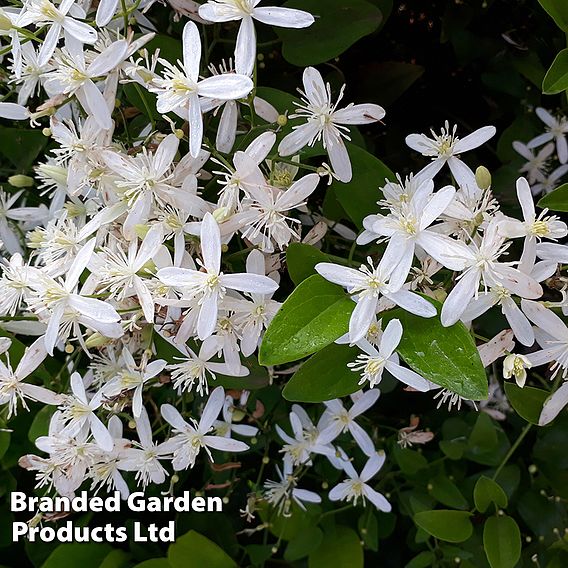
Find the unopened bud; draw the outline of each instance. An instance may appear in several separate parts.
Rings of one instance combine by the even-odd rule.
[[[85,343],[88,348],[94,348],[101,347],[107,344],[111,341],[110,339],[105,337],[98,332],[94,332],[93,334],[88,337],[85,341]]]
[[[52,132],[50,128],[45,127],[45,128],[42,129],[42,134],[46,137],[50,137],[52,134]]]
[[[16,174],[8,178],[8,183],[14,187],[19,188],[23,188],[30,187],[34,185],[34,181],[31,177],[21,174]]]
[[[480,189],[485,190],[489,189],[491,187],[492,179],[490,171],[484,166],[479,166],[476,170],[475,175],[475,179],[477,184]]]
[[[230,216],[230,212],[228,208],[226,207],[221,207],[217,209],[213,212],[213,216],[215,220],[219,223],[223,222],[224,221]]]
[[[136,224],[134,228],[135,232],[135,233],[140,239],[144,239],[144,238],[148,232],[150,227],[148,225],[142,224]]]
[[[174,132],[175,136],[180,140],[184,138],[184,131],[181,129],[176,129]]]
[[[432,295],[434,299],[440,302],[442,302],[446,299],[447,295],[447,292],[443,289],[440,288],[438,289],[433,290]]]
[[[12,27],[12,23],[11,21],[2,9],[0,9],[0,30],[4,31],[8,31],[13,28]]]
[[[246,414],[242,410],[238,409],[235,409],[232,414],[233,423],[234,422],[239,422],[244,418]]]
[[[277,117],[277,121],[276,121],[279,126],[284,126],[287,124],[288,120],[287,116],[282,114]]]

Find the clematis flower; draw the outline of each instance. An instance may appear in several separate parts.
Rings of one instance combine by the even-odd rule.
[[[197,298],[199,302],[199,313],[197,325],[198,337],[203,340],[210,336],[213,332],[217,323],[219,303],[224,297],[227,289],[260,294],[271,294],[278,288],[278,284],[266,276],[255,274],[224,274],[220,271],[221,251],[221,242],[219,226],[211,214],[207,213],[204,218],[201,227],[201,245],[203,258],[202,265],[203,271],[186,268],[162,268],[157,272],[157,276],[164,284],[180,289],[184,295]]]
[[[304,72],[303,77],[304,91],[299,91],[302,95],[302,102],[295,113],[289,117],[307,119],[307,123],[295,126],[293,131],[282,139],[278,148],[280,155],[287,156],[295,154],[306,145],[312,146],[317,142],[321,141],[330,158],[332,167],[339,180],[343,182],[349,182],[352,178],[352,170],[349,155],[342,138],[349,139],[349,125],[364,125],[379,121],[384,117],[385,112],[383,108],[375,104],[350,104],[343,109],[338,110],[337,107],[343,96],[344,85],[336,102],[332,104],[330,83],[324,84],[321,74],[314,67],[308,67]]]
[[[253,71],[256,57],[256,35],[253,20],[277,27],[292,28],[302,28],[309,27],[314,21],[313,16],[307,12],[295,9],[280,7],[257,7],[261,0],[210,0],[199,7],[199,16],[207,21],[214,22],[241,21],[236,43],[235,60],[237,72],[247,75],[251,75]]]
[[[17,407],[19,402],[28,411],[25,399],[42,402],[49,405],[57,405],[62,402],[63,397],[41,386],[25,383],[24,380],[35,371],[47,356],[42,336],[26,349],[15,370],[12,370],[9,359],[7,365],[0,361],[0,405],[8,404],[8,411],[7,418],[17,414]]]
[[[164,78],[158,78],[153,81],[154,86],[148,89],[157,94],[157,109],[161,114],[173,111],[181,117],[189,121],[190,129],[190,153],[195,159],[200,153],[203,135],[202,101],[211,100],[232,100],[246,97],[253,88],[253,81],[246,75],[230,73],[215,75],[205,79],[199,80],[199,72],[201,57],[201,42],[197,26],[190,21],[185,24],[183,32],[183,65],[181,69],[162,59],[159,60],[165,67]]]
[[[558,159],[561,164],[566,164],[568,161],[568,143],[566,139],[566,134],[568,134],[568,122],[564,116],[555,117],[544,108],[538,107],[535,111],[536,115],[545,123],[547,131],[531,140],[526,146],[530,149],[536,148],[551,141],[555,142]]]
[[[424,156],[429,157],[433,160],[416,175],[422,179],[432,179],[447,163],[452,174],[459,185],[475,185],[475,176],[471,169],[458,157],[462,153],[476,148],[482,145],[495,135],[496,129],[492,126],[485,126],[473,132],[462,139],[456,137],[457,125],[451,129],[447,120],[439,135],[432,130],[432,139],[423,134],[411,134],[406,137],[406,143],[410,148],[419,152]]]
[[[414,314],[423,317],[434,317],[437,313],[435,308],[431,303],[414,293],[399,287],[394,289],[390,287],[388,281],[395,266],[391,263],[387,264],[383,258],[375,268],[370,257],[368,259],[369,267],[362,265],[359,270],[330,263],[318,263],[315,267],[316,271],[327,280],[336,284],[343,286],[357,303],[350,318],[349,327],[349,337],[352,343],[356,343],[366,335],[377,311],[380,297],[383,296],[397,305]]]
[[[515,151],[528,161],[523,165],[519,171],[527,174],[528,181],[531,185],[537,182],[543,183],[546,178],[546,173],[548,170],[549,161],[554,151],[554,144],[551,143],[544,146],[536,153],[526,145],[518,141],[514,141],[512,145]]]
[[[355,507],[360,498],[364,505],[367,499],[380,511],[390,512],[392,508],[390,504],[382,494],[374,490],[367,482],[378,473],[385,461],[386,457],[385,452],[378,452],[369,458],[360,475],[356,471],[349,460],[342,461],[342,466],[348,478],[331,489],[328,496],[331,501],[345,501],[352,502]]]
[[[184,421],[181,415],[173,406],[167,404],[161,405],[161,413],[164,419],[173,427],[174,435],[168,442],[164,443],[162,447],[170,450],[173,454],[172,466],[176,472],[194,466],[196,459],[202,448],[206,451],[212,462],[213,460],[210,449],[231,452],[242,452],[250,448],[243,442],[229,438],[209,434],[223,406],[225,398],[225,393],[223,387],[217,387],[211,394],[204,408],[199,422],[192,418],[190,423]]]
[[[371,389],[381,382],[383,373],[385,369],[398,380],[418,391],[425,392],[431,389],[434,385],[413,371],[404,367],[399,364],[398,356],[395,351],[401,340],[403,331],[402,325],[398,319],[393,319],[386,325],[377,348],[364,339],[358,341],[357,346],[363,350],[365,354],[359,355],[355,361],[346,365],[354,372],[360,372],[361,376],[360,385],[368,381]]]

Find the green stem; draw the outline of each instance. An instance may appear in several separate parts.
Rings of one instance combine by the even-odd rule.
[[[526,436],[532,427],[532,423],[528,423],[523,429],[515,442],[511,447],[505,456],[492,477],[492,480],[496,480],[496,479],[501,472],[503,468]]]

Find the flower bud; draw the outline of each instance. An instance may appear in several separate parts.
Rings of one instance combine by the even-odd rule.
[[[443,289],[439,288],[432,291],[432,297],[436,300],[440,302],[442,302],[446,299],[447,295],[447,292]]]
[[[101,347],[106,345],[112,341],[111,339],[105,337],[98,332],[94,332],[93,334],[88,337],[85,341],[86,346],[89,348],[94,348]]]
[[[11,30],[13,26],[11,21],[2,9],[0,9],[0,30],[3,31],[7,31]]]
[[[34,181],[31,177],[21,174],[16,174],[8,178],[8,183],[12,186],[18,188],[23,188],[30,187],[34,185]]]
[[[479,166],[476,170],[475,175],[475,179],[477,184],[480,189],[485,190],[489,189],[491,187],[492,179],[490,171],[484,166]]]
[[[532,367],[532,365],[528,358],[522,355],[510,354],[503,360],[503,375],[507,380],[514,376],[518,386],[523,388],[527,377],[526,369]]]
[[[185,135],[183,130],[181,129],[176,129],[174,132],[175,136],[179,139],[183,139]]]
[[[230,217],[230,212],[228,208],[226,207],[221,207],[217,209],[213,212],[213,216],[215,220],[219,223],[223,222],[224,221]]]
[[[148,225],[144,224],[138,224],[134,226],[135,233],[140,239],[144,239],[150,228]]]
[[[45,127],[45,128],[42,129],[42,134],[46,137],[50,137],[52,134],[52,132],[50,128]]]
[[[280,114],[282,115],[278,115],[277,120],[278,121],[276,121],[279,126],[284,126],[287,124],[288,120],[287,116]]]

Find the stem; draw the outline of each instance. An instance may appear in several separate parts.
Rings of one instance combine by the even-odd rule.
[[[492,480],[496,480],[503,468],[529,432],[533,425],[529,422],[523,429],[515,442],[511,447],[505,456],[492,477]]]

